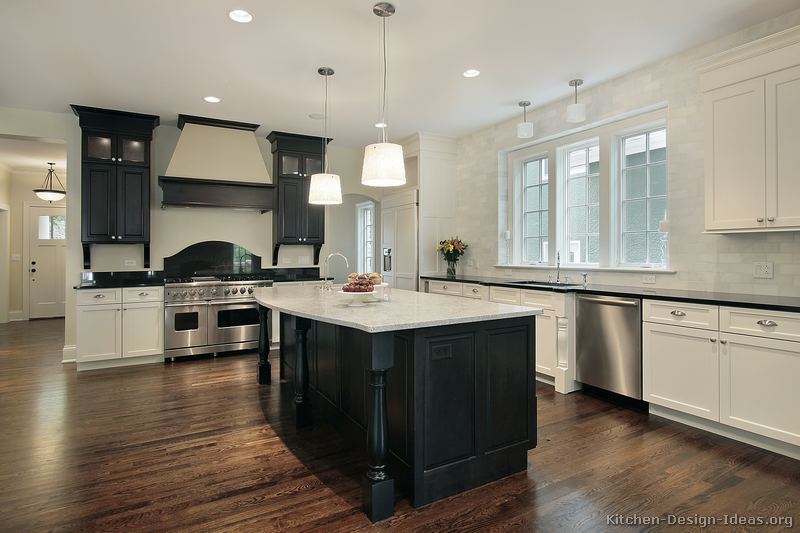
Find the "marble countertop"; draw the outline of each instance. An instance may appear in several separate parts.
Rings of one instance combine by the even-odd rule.
[[[395,289],[391,290],[391,300],[368,304],[363,307],[347,307],[352,296],[336,293],[322,293],[316,286],[298,286],[292,285],[256,289],[254,296],[258,303],[273,310],[305,318],[352,328],[371,333],[411,329],[530,316],[541,314],[543,309],[496,303],[473,299]]]

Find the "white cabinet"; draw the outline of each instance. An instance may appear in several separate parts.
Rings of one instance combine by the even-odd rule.
[[[157,355],[164,353],[164,320],[163,305],[159,302],[149,302],[147,303],[128,303],[123,305],[122,320],[122,357],[131,357]]]
[[[536,315],[535,347],[536,345],[536,371],[551,377],[555,376],[556,369],[558,365],[558,318],[554,310],[545,310],[542,315]]]
[[[76,319],[77,347],[77,362],[85,362],[121,358],[122,348],[122,310],[120,304],[97,304],[93,305],[77,305]]]
[[[745,335],[723,333],[721,337],[720,386],[721,422],[725,424],[796,445],[800,445],[800,388],[797,383],[800,376],[800,343]]]
[[[462,284],[458,282],[447,282],[430,280],[428,283],[428,292],[438,294],[442,294],[454,296],[462,296]]]
[[[652,300],[644,300],[642,321],[704,329],[718,330],[719,320],[719,307],[714,305]]]
[[[800,164],[800,132],[797,126],[800,116],[800,28],[796,27],[719,54],[711,59],[701,68],[700,80],[704,98],[705,146],[705,219],[706,231],[722,233],[800,230],[800,206],[795,200],[800,194],[800,182],[797,178],[797,169]]]
[[[521,304],[521,290],[519,289],[496,286],[490,286],[489,297],[492,302],[519,305]]]
[[[711,420],[719,421],[719,350],[718,333],[695,328],[644,322],[643,327],[643,392],[645,401]]]
[[[482,285],[474,283],[462,283],[462,296],[468,298],[484,300],[488,300],[489,296],[489,291],[487,286]]]

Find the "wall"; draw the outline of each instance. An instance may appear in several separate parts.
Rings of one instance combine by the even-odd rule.
[[[0,323],[6,323],[8,320],[8,315],[10,302],[9,287],[10,251],[10,215],[9,211],[10,203],[10,172],[8,168],[0,163]]]
[[[24,243],[24,223],[25,211],[24,207],[26,202],[39,205],[47,205],[33,193],[33,189],[41,186],[46,172],[40,169],[34,170],[12,170],[10,180],[11,189],[10,200],[10,256],[18,255],[20,260],[11,260],[10,264],[9,301],[9,312],[13,318],[24,318],[27,314],[24,304],[24,298],[23,293],[28,282],[27,268],[22,262]],[[59,173],[59,177],[64,185],[67,186],[66,174]],[[55,205],[65,205],[65,200],[52,203]],[[67,219],[68,226],[76,222]]]
[[[329,217],[327,221],[328,226],[327,247],[332,252],[339,251],[348,258],[349,267],[339,258],[332,259],[330,263],[330,275],[334,277],[336,283],[345,283],[348,273],[357,272],[357,237],[356,204],[375,199],[359,194],[343,194],[343,204],[328,207]],[[375,236],[379,237],[380,203],[375,201]],[[375,257],[378,258],[377,251],[380,245],[376,237],[375,246]]]
[[[703,113],[696,69],[698,61],[713,54],[800,24],[800,9],[790,13],[668,58],[580,92],[580,100],[587,104],[587,123],[664,102],[668,104],[668,158],[669,174],[670,266],[676,274],[657,274],[657,286],[742,293],[800,295],[800,233],[785,233],[738,235],[704,235]],[[521,145],[515,134],[518,117],[459,139],[456,218],[458,233],[471,246],[459,267],[466,273],[546,280],[547,270],[497,268],[499,236],[504,229],[498,222],[499,189],[505,187],[498,153]],[[569,98],[536,109],[528,114],[536,129],[536,139],[558,134],[573,127],[564,120]],[[642,285],[642,274],[599,271],[590,273],[590,282],[609,284]],[[756,261],[769,261],[775,264],[775,277],[771,280],[753,280],[752,263]],[[570,273],[573,279],[579,278],[576,273]]]

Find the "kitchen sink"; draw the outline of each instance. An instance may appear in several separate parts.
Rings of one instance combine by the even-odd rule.
[[[527,280],[523,280],[517,281],[510,282],[511,284],[526,285],[536,286],[559,287],[573,287],[582,286],[582,283],[573,283],[561,281],[549,281]]]

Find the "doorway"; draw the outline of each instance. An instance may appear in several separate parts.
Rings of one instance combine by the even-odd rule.
[[[28,245],[27,252],[28,285],[29,319],[63,317],[65,313],[65,295],[66,215],[66,206],[29,205],[28,210],[27,239]]]

